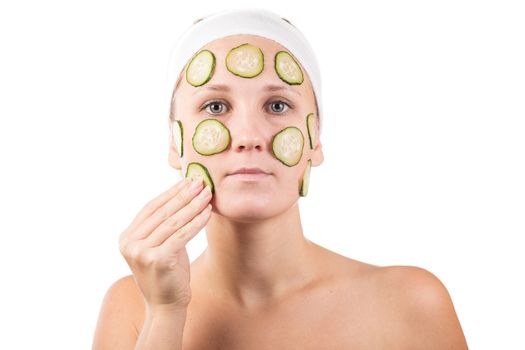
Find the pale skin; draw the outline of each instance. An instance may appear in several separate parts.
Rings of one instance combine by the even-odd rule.
[[[203,185],[191,191],[184,180],[148,203],[121,236],[120,248],[133,273],[116,281],[110,288],[104,300],[93,344],[94,349],[134,349],[149,313],[157,312],[172,316],[172,311],[184,310],[182,344],[184,350],[217,349],[467,349],[466,341],[449,293],[441,281],[429,271],[415,266],[377,266],[343,256],[309,241],[303,234],[299,210],[297,184],[309,158],[314,168],[323,163],[322,143],[318,138],[313,150],[306,146],[300,164],[288,168],[271,155],[271,137],[284,127],[294,125],[307,135],[304,119],[307,114],[316,111],[314,94],[307,73],[302,85],[288,85],[278,78],[273,67],[273,56],[277,51],[286,49],[274,41],[251,35],[236,35],[216,40],[206,45],[218,58],[213,78],[201,87],[190,86],[183,77],[175,95],[175,114],[185,127],[184,154],[180,159],[172,140],[169,149],[169,165],[184,172],[188,163],[196,161],[206,165],[212,175],[216,194],[198,197]],[[203,118],[218,118],[231,132],[231,146],[226,151],[210,156],[199,155],[191,146],[191,132]],[[230,49],[246,42],[261,48],[265,57],[265,68],[259,76],[250,79],[238,77],[227,71],[223,61]],[[272,173],[269,178],[259,182],[234,181],[226,175],[242,166],[257,166]],[[204,226],[209,247],[190,264],[184,247]],[[218,83],[230,87],[229,92],[206,89]],[[157,250],[132,245],[140,240],[148,243]],[[264,91],[267,84],[282,86],[284,90]],[[203,103],[220,100],[215,106],[200,110]],[[291,108],[275,106],[279,101],[291,104]],[[211,202],[212,209],[208,215],[203,210]],[[163,268],[155,270],[146,267],[152,264]]]

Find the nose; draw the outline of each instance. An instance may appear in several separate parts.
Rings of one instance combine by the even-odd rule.
[[[240,113],[232,118],[231,119],[232,124],[229,129],[230,129],[232,140],[232,150],[236,152],[242,152],[254,150],[259,151],[264,151],[264,147],[265,143],[264,134],[260,132],[261,128],[263,127],[259,119],[264,117],[253,113],[255,112],[246,111],[246,113]]]

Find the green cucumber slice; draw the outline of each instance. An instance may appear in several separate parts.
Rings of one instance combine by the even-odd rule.
[[[181,157],[183,156],[183,126],[180,120],[174,120],[172,123],[172,135],[178,155]]]
[[[193,86],[197,87],[203,85],[209,81],[213,75],[216,63],[216,59],[214,54],[208,50],[200,50],[191,60],[186,71],[186,78],[187,82]]]
[[[210,118],[202,121],[196,126],[192,141],[193,148],[201,155],[211,155],[219,153],[228,148],[231,140],[230,133],[228,129],[223,123],[216,119]]]
[[[209,172],[205,166],[200,163],[196,162],[192,162],[188,164],[186,172],[186,178],[195,179],[200,179],[204,181],[205,185],[206,186],[210,186],[211,192],[214,193],[214,184],[210,175]]]
[[[277,74],[279,78],[290,85],[298,85],[302,84],[304,80],[304,76],[302,71],[299,65],[296,61],[291,54],[285,51],[280,51],[276,53],[274,60],[275,65],[274,66]]]
[[[314,113],[311,113],[307,115],[306,119],[307,129],[309,137],[310,150],[311,149],[313,149],[315,144],[316,144],[317,130],[315,126],[315,117]]]
[[[309,186],[310,179],[311,163],[312,163],[310,158],[307,162],[307,163],[303,177],[300,184],[299,193],[300,196],[304,197],[307,195]]]
[[[235,75],[246,78],[251,78],[260,74],[264,68],[264,56],[261,49],[248,43],[245,43],[230,50],[226,57],[226,66],[228,70]]]
[[[304,138],[300,129],[292,126],[286,128],[275,134],[272,140],[272,151],[275,157],[284,164],[290,167],[296,165],[301,158],[304,145]]]

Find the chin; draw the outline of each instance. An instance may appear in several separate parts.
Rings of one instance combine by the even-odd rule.
[[[259,197],[255,197],[247,195],[240,196],[242,197],[224,199],[216,202],[216,212],[221,215],[237,221],[248,222],[263,220],[268,219],[277,215],[280,213],[279,208],[263,198]]]

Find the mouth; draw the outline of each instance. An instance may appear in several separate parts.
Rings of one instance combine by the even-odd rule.
[[[228,176],[244,174],[264,175],[272,175],[268,172],[263,170],[264,169],[253,167],[255,168],[248,168],[244,167],[236,170],[229,174],[228,175]]]
[[[247,181],[257,181],[265,179],[270,177],[272,174],[259,168],[240,168],[231,173],[226,176],[233,179]]]

